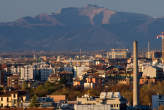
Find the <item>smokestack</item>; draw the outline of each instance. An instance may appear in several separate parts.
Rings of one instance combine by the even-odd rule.
[[[162,38],[162,64],[164,64],[164,35]]]
[[[150,53],[150,41],[148,41],[148,47],[147,58],[151,59],[149,58],[151,58]]]
[[[139,98],[138,85],[138,45],[137,41],[134,41],[133,44],[133,105],[134,107],[138,106],[139,102]]]

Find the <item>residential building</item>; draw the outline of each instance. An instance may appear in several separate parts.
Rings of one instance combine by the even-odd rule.
[[[66,95],[48,95],[48,97],[52,98],[55,103],[58,103],[62,101],[65,102],[66,100]]]
[[[40,107],[46,107],[44,108],[50,107],[54,107],[55,104],[54,103],[53,99],[49,97],[38,97],[37,101],[39,102],[38,105]]]
[[[2,70],[0,70],[0,86],[6,86],[7,81],[7,77],[9,75],[5,72],[7,71]]]
[[[82,75],[86,73],[87,73],[87,71],[91,68],[88,66],[83,65],[81,66],[75,66],[74,69],[75,73],[75,77],[82,79]]]
[[[74,73],[72,72],[63,71],[59,73],[60,81],[68,85],[72,85],[73,83],[73,81]]]
[[[158,67],[152,66],[146,66],[145,68],[144,66],[142,77],[156,78],[159,79],[164,77],[163,70],[163,69]]]
[[[19,75],[18,74],[14,74],[12,75],[7,77],[7,86],[10,87],[18,89],[19,86],[18,85],[19,79]]]
[[[58,75],[59,74],[50,74],[48,77],[48,81],[52,83],[59,81],[60,79]]]
[[[23,91],[6,91],[0,94],[0,107],[14,107],[12,106],[19,107],[23,107],[23,102],[25,102],[26,98],[26,93]]]
[[[21,66],[21,71],[20,78],[24,80],[33,80],[34,76],[33,66],[31,65],[26,65],[22,67]]]
[[[128,58],[129,56],[128,49],[111,49],[111,51],[109,52],[107,52],[107,58],[114,59]]]
[[[147,84],[155,84],[157,80],[156,78],[152,78],[144,77],[139,79],[139,83],[140,85]]]
[[[125,100],[122,96],[121,97],[119,92],[118,92],[101,92],[99,97],[95,98],[97,97],[93,97],[86,95],[82,96],[84,97],[78,98],[77,99],[77,104],[75,104],[74,109],[77,110],[91,110],[89,109],[96,110],[125,110],[126,108],[126,101],[127,103],[126,98]]]

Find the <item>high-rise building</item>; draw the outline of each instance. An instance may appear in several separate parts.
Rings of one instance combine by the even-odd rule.
[[[21,76],[20,74],[21,78],[21,79],[26,80],[33,80],[34,76],[33,67],[32,65],[26,65],[22,67],[21,70]]]

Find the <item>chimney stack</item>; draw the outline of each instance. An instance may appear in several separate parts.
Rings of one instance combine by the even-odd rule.
[[[164,64],[164,35],[162,38],[162,64]]]
[[[151,58],[150,51],[150,41],[148,41],[148,47],[147,58],[151,59],[149,58]]]
[[[138,85],[138,45],[137,41],[134,41],[133,44],[133,105],[134,107],[138,106],[139,102],[139,98]]]

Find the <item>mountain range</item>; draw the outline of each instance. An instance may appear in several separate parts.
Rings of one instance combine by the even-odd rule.
[[[0,23],[0,51],[7,51],[38,50],[53,50],[57,51],[86,49],[91,50],[101,49],[122,48],[131,48],[133,40],[139,40],[139,46],[143,48],[147,48],[147,41],[150,41],[151,47],[156,48],[160,48],[160,40],[157,40],[155,36],[161,33],[160,32],[164,31],[164,18],[154,18],[150,16],[136,13],[120,12],[115,11],[93,5],[87,5],[87,6],[80,8],[71,7],[62,9],[53,13],[49,14],[41,14],[34,17],[27,16],[16,20],[16,21]]]

